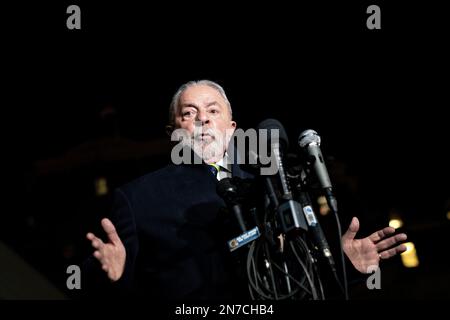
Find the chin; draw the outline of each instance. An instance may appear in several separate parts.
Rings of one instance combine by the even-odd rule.
[[[223,148],[217,148],[217,146],[212,146],[210,145],[203,148],[202,147],[201,154],[201,158],[207,163],[213,163],[218,161],[222,158],[224,153]]]

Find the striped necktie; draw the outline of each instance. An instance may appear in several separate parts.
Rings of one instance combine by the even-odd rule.
[[[220,171],[220,167],[216,164],[209,164],[209,169],[216,179],[217,179],[217,175]]]

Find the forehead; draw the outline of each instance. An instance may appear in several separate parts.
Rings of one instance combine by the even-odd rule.
[[[180,97],[180,105],[187,104],[203,104],[213,102],[217,102],[222,105],[225,105],[225,100],[222,96],[216,89],[206,85],[196,85],[188,87],[186,90],[184,90]]]

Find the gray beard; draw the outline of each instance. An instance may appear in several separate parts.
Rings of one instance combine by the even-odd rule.
[[[192,138],[182,141],[188,145],[204,162],[209,163],[216,162],[223,158],[224,153],[226,149],[224,144],[224,140],[217,134],[208,144],[200,140],[194,139]]]
[[[195,133],[190,134],[184,129],[176,129],[172,134],[171,141],[181,141],[182,147],[189,147],[203,162],[210,163],[215,163],[222,159],[227,148],[234,130],[227,129],[224,133],[218,130],[210,129],[202,131],[202,129],[193,131]],[[208,134],[211,136],[204,142],[201,138],[202,134]]]

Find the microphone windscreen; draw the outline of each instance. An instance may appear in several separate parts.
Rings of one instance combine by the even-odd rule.
[[[258,124],[257,129],[267,129],[268,131],[268,139],[270,139],[271,135],[270,131],[273,130],[278,130],[279,134],[279,142],[286,151],[289,147],[289,142],[287,134],[283,126],[278,120],[274,119],[266,119]]]
[[[320,145],[321,141],[320,137],[317,132],[311,129],[309,129],[304,131],[299,135],[299,137],[298,142],[300,147],[302,148],[306,147],[312,143],[317,143],[315,144]]]
[[[217,184],[216,190],[218,195],[227,201],[234,200],[235,200],[236,194],[237,193],[236,186],[232,183],[232,179],[230,178],[225,178],[220,180]]]

